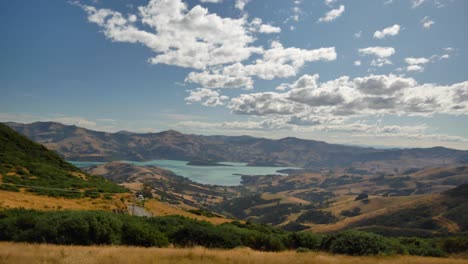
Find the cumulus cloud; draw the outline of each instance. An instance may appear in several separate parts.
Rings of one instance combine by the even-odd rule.
[[[236,8],[240,10],[244,10],[245,7],[248,2],[250,2],[250,0],[236,0],[235,5]]]
[[[408,65],[406,69],[409,72],[420,72],[424,71],[424,67],[420,65]]]
[[[222,17],[209,11],[198,4],[190,9],[187,4],[179,0],[151,0],[147,5],[138,7],[138,13],[125,16],[118,12],[108,9],[99,9],[92,6],[77,4],[87,12],[89,21],[102,27],[104,35],[112,41],[143,44],[157,54],[148,61],[153,64],[165,64],[196,69],[202,72],[188,74],[185,82],[198,84],[203,88],[235,88],[252,89],[253,85],[252,77],[270,80],[274,78],[295,76],[299,70],[306,62],[321,61],[332,61],[336,59],[337,55],[334,47],[314,49],[286,48],[278,41],[273,41],[269,49],[253,45],[256,33],[268,34],[281,32],[281,28],[268,24],[264,24],[261,19],[255,18],[250,21],[246,15],[239,18]],[[248,1],[237,0],[236,5],[239,9],[243,8]],[[250,58],[252,54],[257,54],[259,58],[254,61],[244,62]],[[193,102],[191,98],[188,102]]]
[[[430,29],[433,24],[434,24],[436,23],[427,16],[425,16],[421,21],[421,25],[422,25],[424,29]]]
[[[190,95],[184,99],[189,104],[196,102],[201,102],[203,105],[208,106],[215,107],[213,106],[223,105],[225,100],[229,99],[229,97],[220,95],[217,91],[210,89],[203,88],[199,88],[195,90],[190,90]]]
[[[237,114],[254,115],[260,116],[273,114],[278,115],[290,115],[299,112],[303,111],[305,107],[299,104],[292,102],[286,98],[281,94],[270,92],[264,92],[266,93],[261,93],[243,94],[238,97],[231,100],[229,107],[233,112]]]
[[[431,61],[430,60],[430,59],[422,57],[418,58],[417,58],[407,57],[409,58],[405,58],[405,62],[408,64],[407,69],[407,71],[420,72],[424,71],[424,65]]]
[[[200,73],[194,72],[190,73],[185,80],[186,82],[199,84],[204,88],[211,88],[209,89],[218,88],[234,88],[253,89],[253,80],[249,77],[245,77],[241,76],[235,77],[224,75],[218,74],[214,74],[204,71],[206,72],[198,72]]]
[[[343,14],[345,10],[345,6],[344,5],[340,5],[337,9],[333,9],[326,13],[323,17],[319,18],[318,22],[332,22]]]
[[[275,92],[244,94],[236,98],[232,98],[228,106],[234,113],[258,116],[280,115],[297,120],[307,116],[321,117],[326,120],[332,120],[338,117],[344,117],[349,118],[354,117],[373,116],[381,114],[412,115],[428,115],[436,113],[453,114],[468,114],[468,81],[448,86],[444,86],[432,84],[418,84],[414,79],[390,74],[391,75],[373,75],[351,79],[345,76],[323,83],[318,83],[318,75],[304,75],[296,81],[290,84],[283,84],[277,89],[284,92]]]
[[[245,65],[238,63],[224,67],[223,74],[230,76],[254,76],[268,80],[279,77],[281,78],[295,76],[300,68],[307,62],[322,61],[331,61],[336,60],[337,55],[334,47],[314,49],[309,50],[296,48],[284,48],[280,42],[273,41],[270,49],[264,51],[262,58],[257,60],[252,64]]]
[[[132,14],[127,17],[118,12],[107,9],[98,9],[92,6],[80,5],[88,14],[88,20],[101,26],[106,37],[118,42],[141,43],[154,51],[157,55],[150,59],[150,63],[159,64],[159,63],[199,69],[205,69],[211,66],[239,62],[247,59],[254,53],[262,52],[262,49],[251,45],[255,39],[250,33],[247,26],[248,22],[246,17],[236,18],[224,18],[215,14],[209,13],[207,9],[197,5],[190,9],[182,0],[151,0],[148,5],[139,7],[137,15]],[[146,27],[141,30],[136,22],[142,23]]]
[[[425,68],[425,66],[429,63],[434,63],[441,60],[450,58],[450,54],[445,54],[439,55],[435,54],[428,58],[422,57],[411,57],[405,58],[405,62],[407,65],[406,71],[410,72],[423,72]],[[448,50],[444,49],[444,51],[449,52],[452,50]]]
[[[360,53],[363,55],[372,55],[376,56],[380,58],[386,58],[391,56],[395,53],[395,49],[392,47],[370,47],[366,48],[363,48],[359,49],[359,53]]]
[[[259,32],[262,33],[268,34],[273,33],[279,33],[281,32],[281,28],[272,26],[267,24],[262,24],[259,29]]]
[[[378,39],[382,39],[388,36],[394,36],[398,35],[400,30],[400,26],[397,24],[393,25],[393,26],[385,28],[384,29],[380,31],[376,31],[373,36]]]
[[[369,55],[377,57],[371,61],[371,66],[380,67],[384,66],[385,65],[392,64],[392,62],[387,58],[390,57],[395,53],[395,49],[392,47],[370,47],[366,48],[362,48],[358,50],[361,55]]]
[[[249,25],[250,25],[249,30],[253,32],[258,32],[266,34],[279,33],[281,32],[281,28],[280,27],[276,27],[268,24],[263,24],[263,23],[262,19],[258,18],[256,18],[252,20]]]

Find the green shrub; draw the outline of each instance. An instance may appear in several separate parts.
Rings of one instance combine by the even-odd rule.
[[[441,249],[450,254],[468,252],[468,235],[464,235],[466,236],[461,236],[449,237],[441,239],[440,240],[438,244]]]
[[[322,238],[321,236],[313,233],[307,232],[294,232],[287,235],[287,243],[288,247],[292,249],[295,248],[306,248],[312,250],[316,250],[320,249]]]
[[[445,253],[441,248],[437,247],[433,241],[428,239],[414,238],[400,238],[400,242],[407,250],[410,255],[426,256],[437,257],[442,257],[446,255],[446,251]]]
[[[322,248],[333,253],[345,254],[352,255],[374,255],[381,254],[390,253],[391,247],[389,241],[383,237],[375,234],[351,230],[340,233],[326,236],[322,242]]]
[[[124,224],[122,228],[122,240],[123,244],[130,245],[149,247],[155,246],[160,247],[166,247],[169,243],[168,238],[158,231],[150,227],[147,223],[130,222]]]

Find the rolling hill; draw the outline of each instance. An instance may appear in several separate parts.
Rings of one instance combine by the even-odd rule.
[[[73,197],[92,196],[98,196],[102,193],[120,193],[127,192],[127,190],[99,176],[95,176],[84,173],[71,164],[63,160],[60,156],[41,145],[32,141],[24,136],[16,132],[4,124],[0,124],[0,173],[1,189],[6,190],[18,191],[21,189],[39,194],[43,194],[51,196]]]
[[[207,136],[183,134],[172,130],[156,133],[137,134],[126,131],[114,133],[98,132],[74,126],[70,126],[52,122],[38,122],[30,124],[6,123],[17,131],[55,151],[68,160],[85,161],[104,161],[127,160],[141,161],[145,160],[160,159],[223,161],[245,162],[254,165],[294,166],[315,170],[325,167],[348,167],[355,170],[370,172],[401,173],[407,170],[464,163],[468,162],[468,151],[455,150],[439,147],[420,149],[378,149],[332,144],[320,141],[306,140],[290,137],[276,140],[246,136]]]
[[[21,208],[50,211],[61,210],[99,210],[108,211],[117,210],[121,212],[127,210],[127,205],[132,202],[133,196],[127,189],[118,184],[126,180],[130,183],[127,187],[138,190],[144,180],[149,178],[153,180],[163,178],[152,177],[160,174],[174,176],[174,186],[184,186],[179,183],[192,184],[182,177],[176,176],[170,172],[157,168],[130,168],[131,173],[139,172],[142,178],[126,179],[125,169],[129,174],[129,168],[123,167],[116,178],[110,176],[109,180],[101,176],[94,176],[98,174],[84,172],[64,160],[54,152],[16,132],[7,126],[0,123],[0,209]],[[218,217],[209,217],[197,214],[196,208],[170,205],[171,197],[170,190],[162,190],[158,193],[166,194],[166,201],[162,202],[153,199],[146,202],[146,209],[156,216],[175,215],[180,215],[219,224],[229,221],[229,219]],[[117,163],[108,165],[115,171],[117,165],[125,165]],[[100,174],[105,174],[101,168]],[[164,180],[161,186],[166,186]]]

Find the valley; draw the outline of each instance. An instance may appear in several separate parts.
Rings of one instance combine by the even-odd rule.
[[[140,233],[146,228],[153,229],[146,238],[136,243],[159,245],[158,232],[177,245],[200,245],[210,247],[230,247],[229,236],[237,237],[235,247],[245,245],[251,248],[270,251],[299,248],[302,244],[311,249],[345,253],[326,244],[327,239],[372,239],[382,240],[382,248],[372,252],[401,252],[388,246],[395,243],[417,255],[445,256],[439,247],[431,250],[429,244],[424,244],[426,252],[413,249],[412,238],[425,239],[439,238],[438,246],[449,242],[443,237],[463,235],[468,231],[468,188],[468,166],[462,162],[464,152],[454,160],[444,160],[444,166],[436,166],[431,161],[436,156],[451,155],[460,151],[442,149],[439,154],[419,155],[420,165],[410,168],[385,166],[376,161],[355,162],[338,165],[298,169],[294,167],[248,166],[238,162],[219,160],[192,164],[188,161],[163,160],[132,162],[82,161],[74,164],[82,166],[89,165],[79,169],[61,158],[66,155],[57,150],[58,155],[5,126],[1,126],[0,134],[3,138],[1,148],[1,200],[0,229],[16,229],[24,217],[33,217],[39,226],[50,217],[62,223],[57,226],[70,224],[67,218],[89,221],[88,225],[95,225],[102,221],[132,222]],[[37,236],[27,235],[36,232],[41,236],[54,231],[53,225],[41,230],[26,224],[24,237],[9,234],[14,241],[36,241]],[[195,177],[184,177],[184,173],[191,170],[218,178],[216,184],[206,184]],[[135,204],[154,217],[128,218],[127,214],[132,214],[131,206]],[[120,234],[122,245],[131,244],[133,240],[126,240],[128,229],[118,229],[105,232]],[[154,226],[145,221],[172,222],[181,221],[177,227],[172,225]],[[223,179],[233,176],[241,180],[233,183]],[[88,239],[92,245],[97,238],[91,232]],[[62,241],[60,236],[49,238],[53,241]],[[268,232],[269,239],[261,236],[262,232]],[[179,236],[178,232],[188,232],[188,236]],[[294,236],[306,236],[296,242]],[[235,174],[236,170],[242,170],[243,174]],[[208,238],[197,239],[202,234]],[[245,239],[254,235],[254,240]],[[403,158],[392,155],[392,159]],[[359,231],[345,231],[351,229]]]

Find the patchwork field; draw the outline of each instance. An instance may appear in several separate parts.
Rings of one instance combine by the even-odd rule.
[[[161,249],[157,248],[115,247],[94,247],[72,246],[62,246],[38,244],[0,243],[0,263],[30,264],[39,263],[63,263],[72,264],[85,263],[116,264],[137,263],[141,264],[152,263],[165,264],[182,263],[201,263],[205,264],[216,263],[241,263],[270,264],[277,263],[298,264],[303,263],[326,264],[338,263],[345,264],[387,264],[391,263],[410,264],[459,264],[468,263],[468,259],[461,256],[448,258],[437,258],[402,256],[354,257],[312,252],[308,253],[298,253],[290,251],[278,253],[270,253],[255,251],[248,249],[220,250],[210,250],[203,248],[180,249],[172,248]]]

